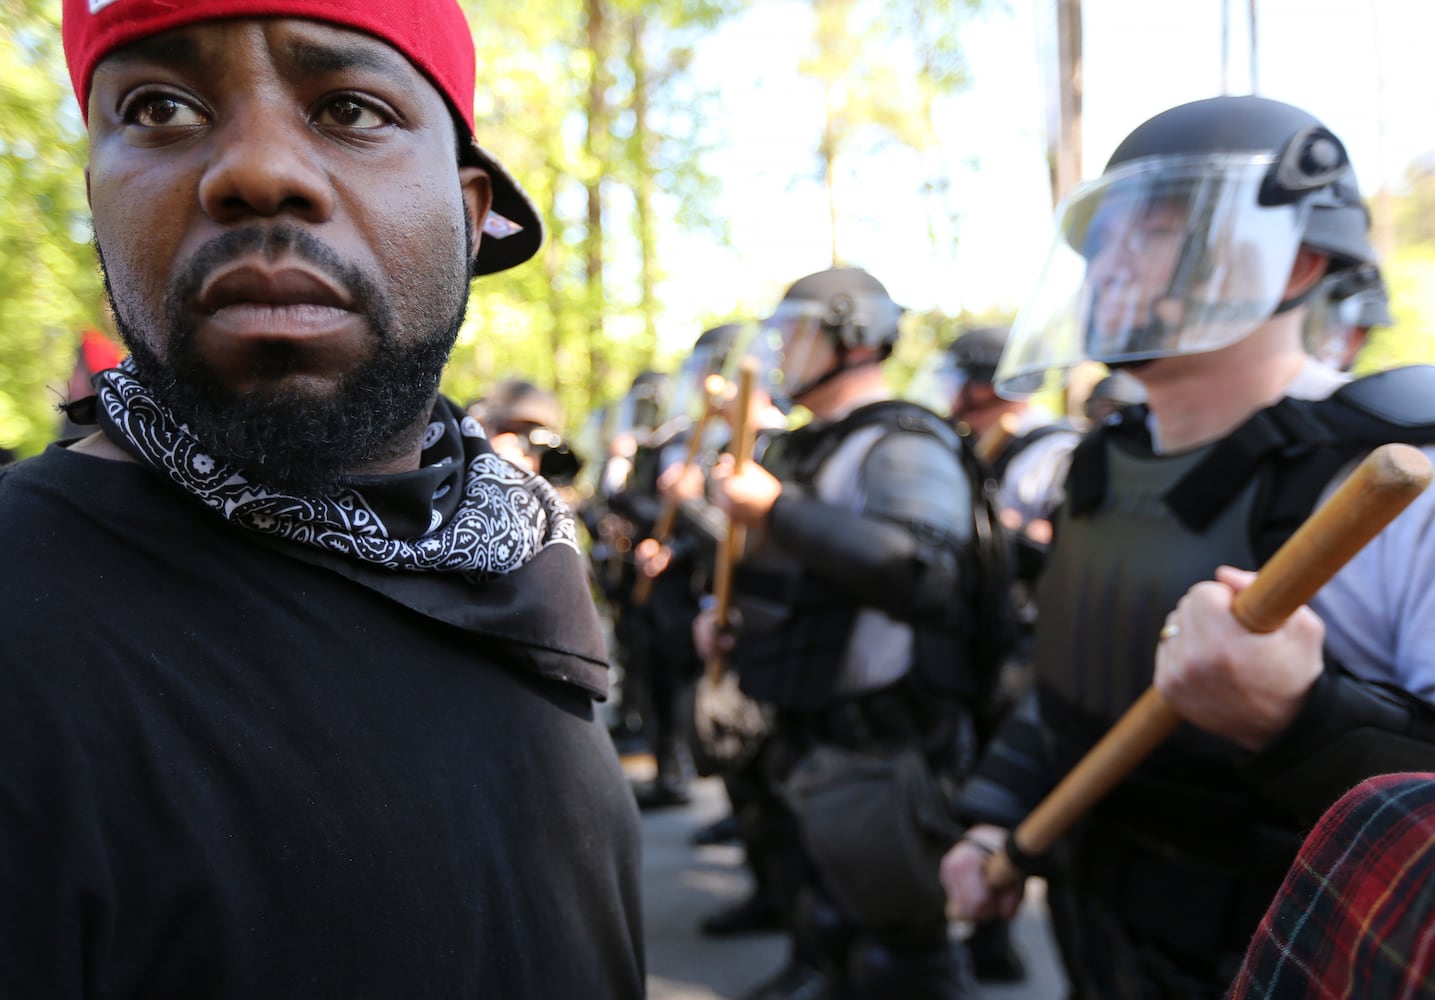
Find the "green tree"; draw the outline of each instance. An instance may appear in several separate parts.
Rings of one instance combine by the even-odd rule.
[[[1435,363],[1435,157],[1410,166],[1402,193],[1387,193],[1394,230],[1394,248],[1382,263],[1382,272],[1387,286],[1394,326],[1372,330],[1367,345],[1357,358],[1356,370],[1361,373],[1383,370],[1401,365]]]
[[[934,114],[938,98],[960,91],[969,81],[961,46],[961,30],[968,17],[982,7],[982,0],[935,0],[920,5],[894,0],[813,0],[814,28],[812,53],[800,62],[801,71],[821,82],[824,114],[816,154],[827,198],[833,265],[842,263],[840,232],[840,165],[847,159],[893,141],[926,156],[928,194],[939,197],[949,187],[945,154],[930,155],[940,150]]]
[[[0,0],[0,63],[8,67],[0,79],[0,299],[0,325],[6,348],[0,352],[0,443],[26,455],[39,450],[56,433],[58,393],[73,366],[81,328],[99,325],[103,316],[102,297],[92,251],[83,176],[84,130],[71,93],[60,47],[60,0]]]
[[[713,207],[716,182],[702,170],[698,141],[712,96],[696,92],[688,70],[692,49],[702,34],[738,7],[735,0],[547,0],[501,11],[473,11],[480,77],[477,102],[480,137],[489,129],[505,141],[496,151],[536,199],[549,234],[540,265],[477,283],[470,316],[444,384],[447,392],[468,398],[505,375],[519,374],[556,387],[574,425],[588,411],[623,394],[636,371],[655,362],[662,250],[657,219],[665,216],[683,227],[722,232]]]

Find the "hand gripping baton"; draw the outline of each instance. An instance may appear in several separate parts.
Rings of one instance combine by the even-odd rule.
[[[1431,463],[1420,450],[1406,445],[1389,444],[1376,448],[1262,567],[1253,583],[1234,598],[1232,611],[1243,626],[1255,633],[1272,633],[1424,490],[1432,478]],[[1148,689],[1011,834],[1016,852],[1033,858],[1045,854],[1064,833],[1174,732],[1183,719],[1155,688]],[[989,857],[983,873],[995,890],[1015,885],[1025,875],[1004,850]]]
[[[683,463],[684,468],[693,464],[701,447],[708,424],[716,409],[715,401],[722,395],[726,384],[721,375],[709,375],[703,385],[704,399],[702,415],[691,429]],[[678,506],[674,501],[665,498],[650,537],[656,539],[660,545],[667,545],[675,528]],[[632,605],[639,608],[646,603],[651,593],[654,578],[643,574],[636,579],[631,596]]]

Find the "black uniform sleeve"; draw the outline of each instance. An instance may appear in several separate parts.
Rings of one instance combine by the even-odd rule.
[[[1056,784],[1057,778],[1052,769],[1043,732],[1036,692],[1032,691],[1023,697],[1003,721],[983,753],[978,765],[963,785],[955,804],[956,813],[967,824],[988,823],[1013,829],[1019,824]]]
[[[934,437],[896,431],[880,439],[869,452],[863,467],[865,501],[860,512],[816,500],[788,484],[771,511],[769,529],[772,537],[808,569],[864,606],[876,608],[899,620],[911,622],[942,615],[959,597],[958,552],[971,535],[971,489],[957,457]]]
[[[1247,773],[1265,795],[1306,824],[1312,823],[1343,794],[1361,781],[1378,774],[1411,771],[1435,771],[1435,707],[1403,689],[1359,679],[1335,665],[1329,665],[1310,692],[1296,720],[1272,744],[1246,762]]]

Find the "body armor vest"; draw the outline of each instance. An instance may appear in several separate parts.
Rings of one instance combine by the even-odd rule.
[[[733,657],[745,692],[754,698],[792,712],[821,712],[833,703],[838,670],[860,607],[827,583],[811,575],[798,560],[759,531],[750,534],[748,553],[737,567],[734,579],[734,603],[741,617],[742,634]],[[938,417],[908,402],[890,401],[863,407],[835,424],[791,432],[773,441],[762,462],[778,479],[810,489],[823,468],[850,435],[865,428],[882,427],[885,432],[873,438],[873,448],[888,433],[924,433],[938,437],[960,455],[961,441]],[[913,625],[914,668],[938,693],[965,698],[976,698],[983,682],[968,669],[971,615],[955,607],[947,626]]]
[[[1073,456],[1067,503],[1056,517],[1056,540],[1038,593],[1042,616],[1035,656],[1040,713],[1054,775],[1064,774],[1152,682],[1156,644],[1165,617],[1192,584],[1210,578],[1218,564],[1257,569],[1307,516],[1337,473],[1381,442],[1428,444],[1435,440],[1435,368],[1390,371],[1349,384],[1327,400],[1280,400],[1213,445],[1174,456],[1153,455],[1141,406],[1087,436]],[[1212,956],[1243,947],[1261,911],[1232,903],[1237,896],[1266,900],[1279,884],[1300,843],[1300,824],[1257,793],[1238,769],[1238,747],[1185,725],[1094,810],[1074,855],[1078,879],[1089,892],[1109,899],[1125,922],[1187,954]],[[1203,890],[1211,906],[1196,905]]]
[[[733,600],[743,629],[733,657],[744,692],[756,699],[793,712],[816,712],[830,704],[837,672],[858,608],[812,576],[794,556],[770,540],[762,528],[749,531],[747,552],[734,569]],[[817,428],[803,428],[775,438],[763,458],[762,465],[778,479],[810,490],[823,464],[840,445],[847,432],[840,423]]]

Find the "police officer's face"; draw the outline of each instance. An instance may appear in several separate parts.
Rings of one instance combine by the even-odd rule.
[[[301,437],[307,450],[340,453],[339,465],[371,461],[395,435],[423,420],[466,304],[469,262],[490,197],[486,173],[457,165],[454,122],[439,91],[395,49],[365,34],[294,18],[211,21],[133,44],[108,56],[97,68],[89,101],[90,159],[87,171],[96,237],[117,319],[148,383],[205,435],[249,454]],[[267,441],[255,442],[253,424],[273,424]]]
[[[782,382],[787,391],[794,394],[795,399],[830,371],[837,362],[836,353],[828,335],[817,321],[807,321],[798,323],[782,331]]]
[[[1138,217],[1116,206],[1095,221],[1088,243],[1087,287],[1091,300],[1091,332],[1100,337],[1118,338],[1129,330],[1145,328],[1155,320],[1170,289],[1185,233],[1185,211],[1178,206],[1159,203],[1145,207]]]

